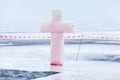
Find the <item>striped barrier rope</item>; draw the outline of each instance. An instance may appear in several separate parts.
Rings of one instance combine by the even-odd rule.
[[[52,37],[50,36],[19,36],[11,35],[13,36],[7,35],[0,35],[0,39],[50,39]],[[98,39],[111,40],[120,40],[120,38],[119,37],[115,37],[103,36],[84,36],[83,39]],[[64,36],[65,39],[81,39],[82,36],[80,35],[81,36],[77,35],[79,36],[73,36],[75,35],[71,36],[70,35],[68,36]]]

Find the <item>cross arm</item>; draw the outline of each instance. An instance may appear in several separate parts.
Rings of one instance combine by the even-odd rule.
[[[40,31],[43,32],[51,32],[52,30],[51,24],[48,22],[43,22],[42,24],[41,22],[41,27]]]
[[[73,23],[71,22],[65,22],[59,23],[61,22],[58,22],[54,23],[41,23],[41,32],[52,32],[61,33],[59,32],[63,33],[67,33],[74,32],[74,28],[75,30]]]

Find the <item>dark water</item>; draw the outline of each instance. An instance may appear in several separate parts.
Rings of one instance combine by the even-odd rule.
[[[36,72],[28,71],[16,70],[12,70],[0,69],[0,80],[30,80],[38,78],[45,77],[52,75],[59,73],[57,72],[48,71],[44,72]]]
[[[50,40],[48,39],[39,40],[35,40],[33,39],[29,40],[25,39],[27,40],[23,39],[25,40],[10,39],[1,39],[0,42],[0,46],[23,46],[27,45],[25,46],[30,45],[50,45]],[[82,39],[84,40],[76,39],[65,39],[65,42],[64,43],[68,45],[75,44],[81,44],[79,43],[86,44],[99,44],[112,45],[120,45],[120,41],[108,40],[104,40],[90,39]]]
[[[120,63],[120,55],[108,54],[110,55],[102,55],[104,54],[100,55],[96,54],[98,55],[91,55],[93,56],[88,55],[90,56],[85,56],[84,59],[90,61],[99,61],[112,62],[116,62]]]

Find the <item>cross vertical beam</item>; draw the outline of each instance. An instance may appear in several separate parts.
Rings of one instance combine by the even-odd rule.
[[[62,55],[64,51],[64,47],[63,49],[64,45],[64,37],[63,33],[69,33],[74,32],[74,27],[72,23],[70,22],[62,22],[62,14],[61,10],[56,9],[56,11],[55,9],[52,13],[53,19],[52,17],[52,22],[47,22],[41,23],[41,32],[51,32],[51,65],[62,66],[63,64],[63,55]]]

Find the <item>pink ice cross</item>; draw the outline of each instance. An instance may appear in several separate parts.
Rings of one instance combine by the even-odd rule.
[[[50,62],[51,65],[62,66],[63,64],[63,57],[64,47],[63,49],[64,45],[64,37],[63,33],[70,33],[74,32],[74,26],[72,22],[62,22],[62,14],[61,10],[55,9],[57,10],[53,10],[52,14],[52,18],[53,17],[51,22],[45,22],[41,23],[41,32],[51,32],[51,64]]]

